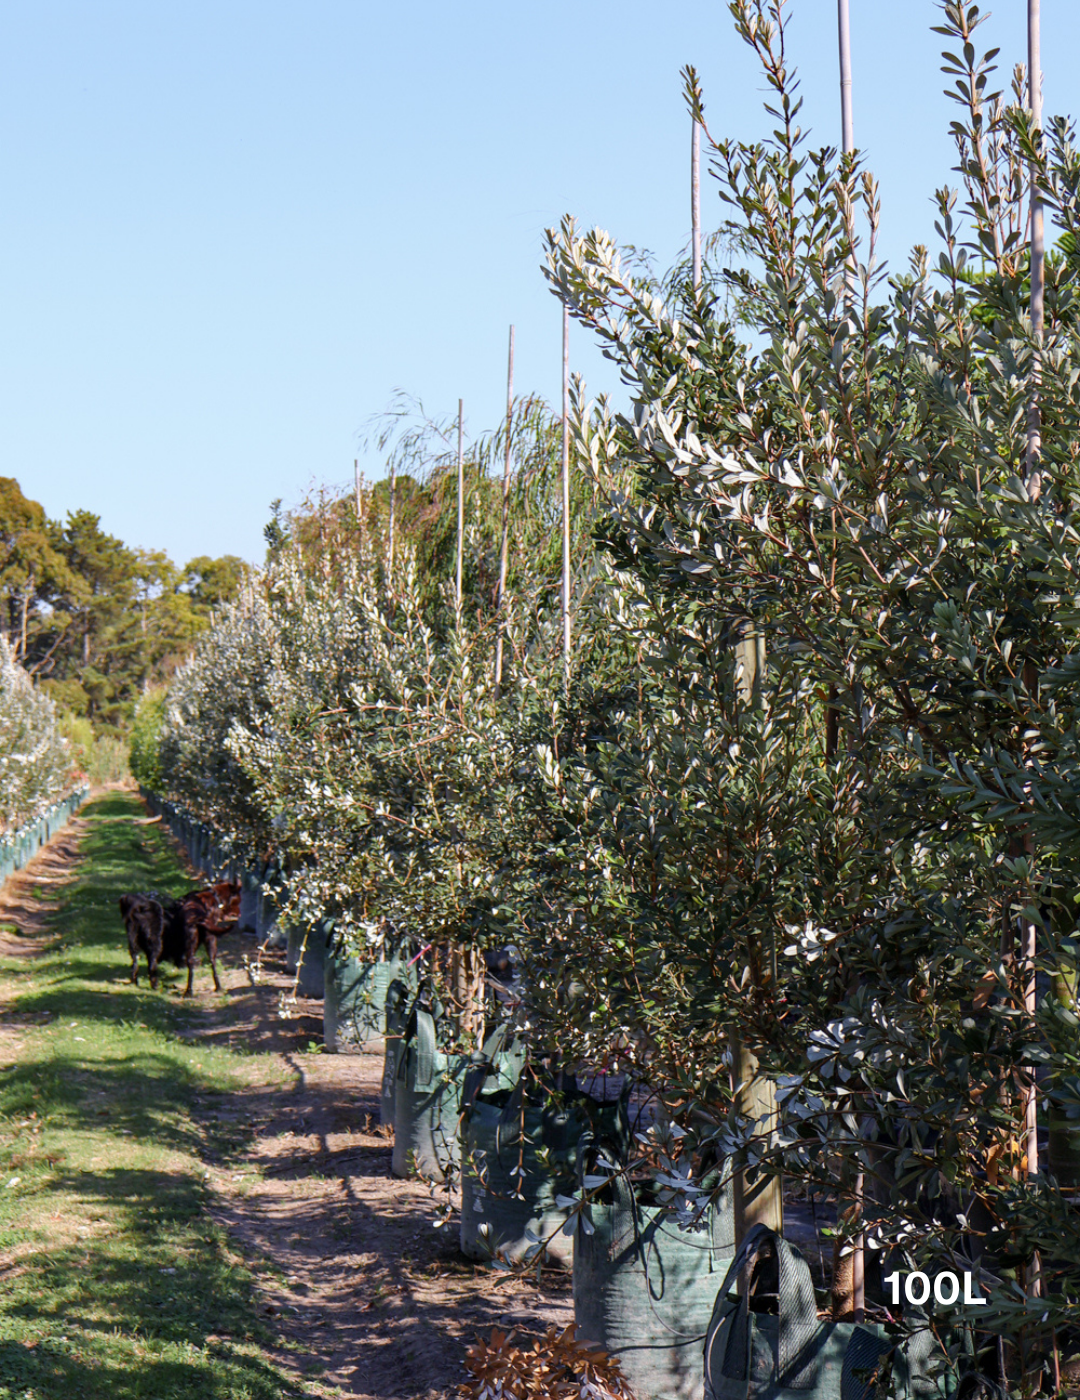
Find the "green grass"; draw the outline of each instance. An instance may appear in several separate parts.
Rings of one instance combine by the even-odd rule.
[[[263,1348],[271,1338],[256,1315],[251,1277],[207,1212],[204,1158],[223,1159],[246,1140],[260,1093],[272,1080],[258,1057],[180,1039],[178,1033],[198,1025],[201,1011],[160,990],[132,986],[117,899],[124,891],[152,888],[177,893],[189,883],[156,827],[129,824],[143,810],[133,797],[118,793],[96,802],[82,814],[93,820],[76,881],[63,890],[52,923],[59,940],[38,958],[0,959],[5,1033],[0,1053],[0,1400],[255,1400],[308,1394],[276,1366]],[[161,985],[182,986],[177,973]]]

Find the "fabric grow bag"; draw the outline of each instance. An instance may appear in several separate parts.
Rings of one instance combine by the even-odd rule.
[[[396,1177],[413,1175],[412,1156],[420,1173],[441,1183],[459,1159],[458,1124],[463,1078],[468,1062],[465,1057],[447,1055],[437,1049],[436,1017],[418,998],[413,1005],[406,1028],[395,1080],[394,1124],[395,1136],[392,1158],[392,1171]]]
[[[297,994],[312,999],[320,999],[324,997],[327,944],[332,934],[332,921],[320,919],[308,928],[290,928],[287,961],[288,970],[297,974]]]
[[[710,1206],[700,1227],[683,1233],[665,1208],[640,1202],[622,1174],[612,1178],[608,1203],[593,1202],[585,1209],[593,1228],[590,1234],[579,1217],[574,1240],[573,1281],[574,1310],[579,1339],[597,1344],[617,1358],[637,1400],[701,1400],[703,1392],[702,1352],[716,1295],[734,1253],[734,1222],[729,1191],[725,1190],[718,1205]]]
[[[380,1095],[380,1119],[383,1124],[393,1127],[395,1120],[396,1081],[401,1058],[405,1029],[408,1021],[410,997],[412,993],[409,982],[401,977],[392,980],[387,990],[385,1004],[384,1066]],[[406,975],[412,977],[411,968]]]
[[[257,909],[260,886],[260,879],[255,870],[249,868],[242,870],[241,881],[240,911],[237,930],[241,933],[255,933],[257,928]]]
[[[586,1125],[572,1097],[552,1097],[556,1086],[528,1082],[512,1049],[510,1055],[498,1055],[491,1064],[494,1087],[470,1094],[471,1069],[467,1075],[461,1131],[462,1170],[460,1228],[460,1247],[467,1258],[487,1260],[497,1253],[516,1263],[540,1240],[545,1241],[544,1258],[569,1269],[573,1259],[573,1236],[562,1233],[569,1210],[556,1204],[559,1196],[570,1197],[576,1185],[578,1143]],[[515,1075],[516,1081],[512,1088],[498,1086]]]
[[[265,948],[278,948],[287,945],[288,930],[279,917],[279,910],[288,899],[288,890],[275,875],[266,877],[274,882],[267,887],[265,883],[258,897],[256,930],[261,943]]]
[[[385,1011],[387,991],[393,981],[409,977],[409,971],[399,959],[368,963],[349,955],[335,939],[328,952],[326,967],[326,998],[324,1002],[324,1039],[327,1050],[338,1051],[349,1046],[361,1046],[384,1035],[385,1028]]]
[[[935,1375],[945,1355],[928,1325],[917,1329],[902,1341],[887,1337],[879,1324],[819,1320],[810,1268],[799,1250],[762,1224],[751,1229],[734,1259],[717,1295],[704,1350],[704,1400],[870,1400],[879,1378],[892,1396],[910,1400],[943,1400],[952,1386]]]

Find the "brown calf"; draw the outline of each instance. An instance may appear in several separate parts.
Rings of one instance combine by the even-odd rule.
[[[192,995],[196,955],[200,947],[206,947],[216,990],[221,991],[216,965],[217,938],[235,929],[240,914],[240,885],[222,883],[187,893],[178,900],[164,898],[156,893],[124,896],[119,903],[128,933],[129,950],[132,960],[131,980],[136,983],[139,951],[145,952],[149,965],[151,986],[156,988],[158,964],[165,959],[189,970],[184,996]]]

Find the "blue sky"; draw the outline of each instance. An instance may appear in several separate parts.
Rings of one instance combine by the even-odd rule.
[[[517,386],[558,398],[561,314],[540,273],[544,229],[569,212],[655,254],[661,267],[675,260],[689,238],[688,129],[678,70],[691,61],[702,75],[710,124],[718,134],[752,138],[764,133],[761,80],[721,0],[443,4],[316,0],[5,0],[0,28],[0,472],[13,477],[54,516],[85,506],[126,542],[186,558],[230,552],[258,561],[271,499],[297,502],[310,486],[349,484],[363,425],[404,388],[435,413],[451,413],[462,396],[471,433],[495,426],[504,407],[507,326],[517,325]],[[932,241],[931,191],[951,177],[934,0],[852,0],[856,139],[882,183],[886,253],[901,261],[913,241]],[[816,145],[839,140],[834,0],[792,0],[792,48]],[[1042,0],[1046,112],[1079,111],[1080,5]],[[980,33],[1002,48],[1003,77],[1024,54],[1026,0],[1004,0]],[[571,357],[592,388],[615,388],[611,370],[575,327]],[[707,228],[721,213],[708,181],[702,197]]]

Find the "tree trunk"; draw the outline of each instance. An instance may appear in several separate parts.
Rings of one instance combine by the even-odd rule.
[[[1048,1168],[1063,1190],[1080,1193],[1080,1123],[1070,1121],[1057,1111],[1050,1115],[1048,1126]],[[1058,966],[1051,979],[1052,996],[1074,1013],[1077,1009],[1077,972],[1075,968],[1065,968]]]
[[[754,1225],[763,1224],[780,1234],[783,1228],[782,1182],[779,1177],[767,1178],[752,1169],[734,1173],[732,1180],[736,1250]],[[736,1112],[757,1122],[761,1131],[774,1132],[777,1125],[777,1109],[774,1083],[759,1073],[758,1059],[744,1046],[737,1034],[731,1037],[732,1067]]]
[[[456,946],[451,950],[449,976],[451,994],[454,999],[458,1029],[461,1038],[472,1049],[480,1049],[483,1043],[484,1021],[484,992],[485,962],[482,954],[477,948]]]

